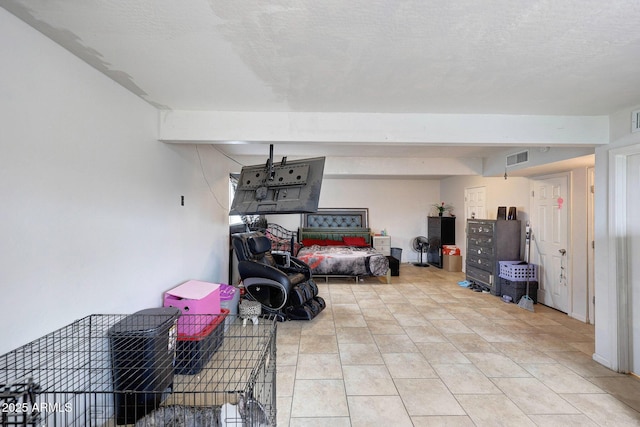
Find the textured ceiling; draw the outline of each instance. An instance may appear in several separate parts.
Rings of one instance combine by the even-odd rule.
[[[506,114],[551,115],[604,115],[640,102],[640,3],[636,0],[525,0],[463,0],[360,0],[234,1],[212,0],[0,0],[0,5],[151,104],[161,109],[233,111]]]

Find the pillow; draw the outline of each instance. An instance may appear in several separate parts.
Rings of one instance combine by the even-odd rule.
[[[325,246],[343,246],[345,245],[344,241],[340,240],[333,240],[327,239],[325,244],[327,245]]]
[[[319,239],[305,238],[301,241],[303,245],[308,247],[309,246],[317,245],[324,246],[326,245],[326,241],[323,239]]]
[[[349,246],[359,246],[357,247],[369,246],[364,237],[358,236],[344,236],[343,239],[344,243]]]

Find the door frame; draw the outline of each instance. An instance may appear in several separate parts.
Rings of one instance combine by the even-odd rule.
[[[564,204],[567,214],[566,237],[566,246],[567,250],[565,272],[566,276],[567,296],[567,315],[573,314],[573,255],[572,226],[573,186],[572,171],[558,173],[531,177],[530,182],[531,209],[530,217],[534,227],[537,219],[534,207],[533,193],[535,186],[535,181],[540,181],[548,179],[564,177],[567,181],[567,194],[563,204]],[[535,228],[532,234],[532,238],[535,239]],[[536,262],[541,262],[537,258]]]
[[[587,210],[588,242],[587,255],[587,286],[586,317],[586,323],[595,324],[595,238],[595,166],[587,168]]]
[[[627,223],[633,219],[627,216],[627,158],[632,155],[640,154],[640,143],[631,146],[609,150],[609,165],[610,175],[607,213],[609,218],[608,225],[608,252],[609,256],[608,277],[615,280],[615,285],[611,287],[615,291],[617,330],[616,336],[617,342],[617,371],[627,373],[631,370],[632,359],[632,328],[631,303],[629,299],[631,295],[631,284],[629,280],[628,267],[632,259],[628,252]]]

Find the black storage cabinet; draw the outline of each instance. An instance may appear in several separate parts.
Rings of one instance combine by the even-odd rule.
[[[443,256],[442,245],[455,245],[455,217],[450,217],[438,216],[436,217],[428,217],[428,241],[429,245],[427,251],[427,262],[432,265],[439,268],[443,268]]]
[[[167,390],[171,388],[173,383],[174,365],[177,331],[176,322],[181,310],[174,307],[163,307],[142,310],[126,317],[110,328],[108,332],[112,366],[116,419],[117,425],[132,424],[159,406]]]

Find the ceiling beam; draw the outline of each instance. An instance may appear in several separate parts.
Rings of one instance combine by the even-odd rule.
[[[479,144],[496,146],[503,145],[541,145],[591,146],[607,144],[609,140],[609,116],[551,116],[472,114],[391,114],[369,113],[297,113],[273,112],[187,111],[160,110],[159,140],[167,142],[179,143],[287,142],[306,143],[319,142],[377,144]]]

